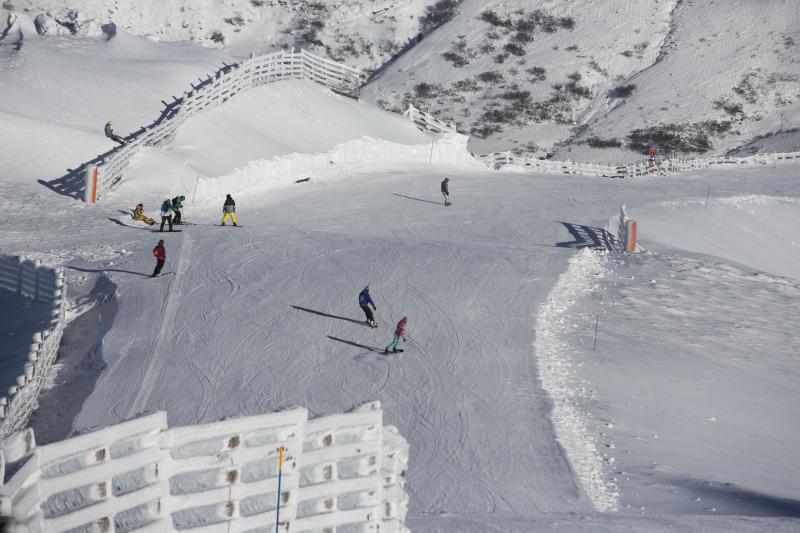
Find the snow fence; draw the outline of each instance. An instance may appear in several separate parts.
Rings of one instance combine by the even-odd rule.
[[[497,170],[506,168],[513,171],[529,171],[547,173],[562,173],[617,178],[626,178],[650,175],[667,175],[720,166],[751,165],[773,165],[781,161],[800,162],[800,152],[761,154],[745,157],[718,156],[706,158],[695,158],[673,157],[662,159],[654,164],[647,160],[625,165],[615,165],[554,160],[546,160],[516,155],[509,151],[475,156],[490,168]]]
[[[66,289],[63,269],[43,267],[36,261],[32,261],[16,256],[0,256],[0,288],[49,305],[51,309],[51,321],[47,328],[34,334],[27,361],[24,366],[24,373],[17,378],[17,383],[8,390],[8,395],[0,398],[0,439],[25,426],[31,414],[37,405],[39,394],[57,355],[65,322],[65,303]]]
[[[404,488],[409,446],[392,426],[384,426],[380,402],[370,402],[348,413],[308,419],[308,411],[303,408],[200,425],[168,428],[166,412],[159,412],[56,443],[37,447],[32,429],[16,433],[0,444],[0,510],[31,532],[102,531],[170,532],[313,531],[317,532],[354,531],[404,532],[407,498]],[[283,453],[283,466],[278,495],[280,449]]]
[[[285,79],[309,79],[342,94],[357,98],[361,80],[360,72],[356,69],[336,63],[302,50],[297,53],[293,50],[274,53],[251,58],[237,65],[231,65],[217,72],[215,77],[210,77],[175,101],[168,105],[160,117],[149,126],[143,128],[129,138],[127,144],[99,157],[93,163],[84,165],[83,198],[86,202],[95,203],[121,181],[133,158],[142,147],[160,145],[172,139],[176,130],[183,121],[195,114],[223,103],[242,91]]]

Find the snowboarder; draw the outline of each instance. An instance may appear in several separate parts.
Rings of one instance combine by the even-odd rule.
[[[128,143],[113,132],[112,124],[112,120],[106,121],[104,132],[105,130],[105,136],[110,139],[113,140],[121,145],[124,145]]]
[[[237,222],[235,214],[235,202],[231,195],[227,193],[226,198],[223,207],[223,215],[221,223],[222,226],[225,226],[226,220],[229,216],[232,219],[233,226],[237,226]]]
[[[177,196],[172,199],[172,211],[174,212],[173,223],[174,224],[178,225],[182,224],[182,213],[181,211],[182,207],[182,203],[186,198],[183,196]]]
[[[449,187],[448,189],[449,178],[445,178],[441,183],[441,191],[443,195],[444,199],[444,206],[448,206],[452,205],[449,200]]]
[[[366,317],[366,325],[374,328],[378,326],[374,318],[372,311],[369,307],[371,305],[375,311],[376,307],[369,293],[369,286],[367,285],[359,294],[358,298],[359,302],[359,305],[363,311]]]
[[[133,220],[137,221],[141,221],[149,225],[155,225],[155,220],[145,215],[143,208],[143,204],[139,203],[133,211],[132,214]]]
[[[153,273],[150,277],[156,277],[160,274],[166,260],[166,252],[163,240],[159,240],[157,246],[153,250],[153,254],[157,259],[156,266]]]
[[[161,210],[161,223],[159,231],[163,232],[165,222],[167,222],[169,226],[169,231],[172,232],[173,231],[172,210],[172,205],[170,199],[166,199],[162,205]]]
[[[398,348],[401,337],[404,343],[406,340],[405,335],[405,331],[407,323],[407,317],[404,316],[399,322],[395,331],[393,340],[385,349],[384,354],[402,352],[403,350]]]

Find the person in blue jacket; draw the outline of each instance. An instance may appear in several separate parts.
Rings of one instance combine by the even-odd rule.
[[[376,307],[369,293],[369,286],[367,285],[359,294],[358,301],[359,299],[359,305],[365,314],[366,318],[366,325],[373,327],[378,327],[377,323],[374,318],[372,311],[369,307],[371,305],[374,310],[376,310]]]

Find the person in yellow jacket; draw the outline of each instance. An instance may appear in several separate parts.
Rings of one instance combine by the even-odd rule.
[[[144,222],[149,225],[153,225],[155,222],[155,220],[151,218],[146,216],[143,209],[143,204],[139,203],[133,211],[132,217],[136,221],[140,221]]]

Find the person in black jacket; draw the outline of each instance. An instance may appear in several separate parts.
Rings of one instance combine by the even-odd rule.
[[[449,187],[448,189],[449,178],[445,178],[441,183],[441,191],[443,195],[444,199],[444,206],[448,206],[452,205],[449,200]]]

